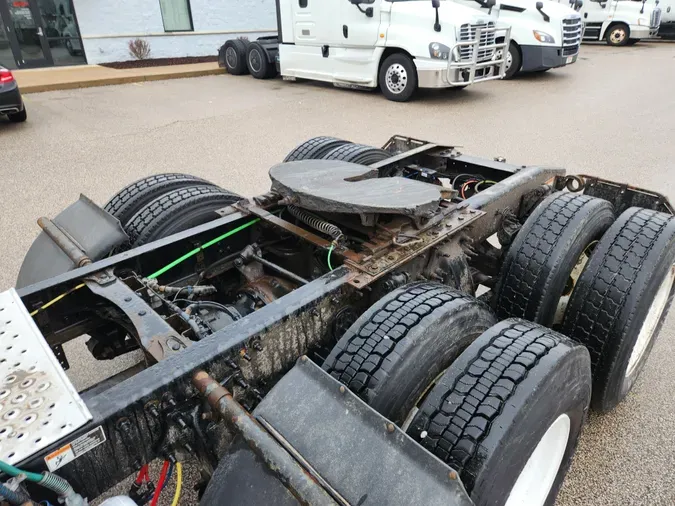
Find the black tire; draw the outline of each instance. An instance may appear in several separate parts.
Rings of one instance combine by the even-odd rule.
[[[322,159],[331,160],[336,160],[367,165],[381,161],[392,156],[391,154],[384,150],[366,145],[355,144],[349,143],[335,148],[324,155]]]
[[[268,61],[267,54],[261,44],[257,42],[251,42],[247,48],[246,57],[246,62],[248,70],[252,76],[258,79],[268,79],[274,77],[276,74],[276,68],[274,64]]]
[[[506,71],[504,79],[511,79],[521,70],[522,64],[522,58],[520,49],[517,43],[513,41],[510,41],[509,48],[509,53],[511,57],[511,65]]]
[[[177,173],[167,173],[150,176],[139,180],[125,187],[110,199],[104,207],[106,211],[119,220],[124,228],[130,219],[139,211],[148,204],[160,196],[176,189],[197,186],[216,186],[210,182],[200,178],[189,175]]]
[[[550,491],[543,490],[541,498],[531,497],[526,503],[553,505],[574,453],[587,412],[591,394],[590,358],[586,349],[564,336],[534,323],[513,319],[497,324],[475,340],[449,368],[423,402],[408,431],[409,435],[436,456],[458,471],[464,485],[477,506],[504,504],[528,460],[550,426],[566,416],[569,422],[569,436],[565,446],[560,445],[561,461],[557,473],[552,469]]]
[[[25,107],[25,105],[23,109],[23,110],[16,113],[6,115],[11,123],[18,123],[25,122],[27,119],[27,111]]]
[[[432,383],[473,340],[497,321],[488,307],[477,299],[437,283],[410,284],[392,292],[377,302],[354,323],[335,346],[322,367],[384,416],[398,424],[402,424],[419,399]]]
[[[675,218],[659,212],[631,207],[619,217],[596,247],[572,294],[562,327],[563,332],[589,348],[593,369],[593,408],[602,412],[610,411],[627,395],[644,366],[672,302],[673,287],[663,286],[664,279],[670,282],[675,262]],[[631,365],[630,359],[648,314],[660,300],[663,307],[654,316],[651,336],[645,343],[644,354]]]
[[[222,47],[219,56],[219,62],[225,69],[226,67],[228,73],[234,75],[244,75],[248,73],[247,60],[247,45],[242,39],[230,39]]]
[[[313,159],[322,159],[327,153],[336,148],[350,143],[346,141],[332,137],[320,136],[308,140],[299,145],[288,154],[284,160],[284,162]]]
[[[575,193],[558,192],[547,197],[531,214],[517,235],[506,254],[493,299],[493,307],[500,319],[515,317],[526,319],[549,327],[554,324],[559,302],[564,293],[569,293],[575,285],[570,282],[572,272],[579,260],[590,245],[601,238],[614,221],[613,205],[604,200]],[[563,320],[559,316],[558,323]]]
[[[233,204],[242,198],[215,186],[191,186],[175,189],[158,197],[134,215],[127,225],[126,230],[130,238],[130,247],[137,247],[213,220],[220,216],[214,211]]]
[[[608,45],[613,46],[624,46],[628,44],[630,40],[630,28],[624,23],[616,23],[608,28],[605,36],[605,40]]]
[[[383,94],[386,98],[392,101],[403,102],[410,100],[417,89],[418,85],[418,79],[416,67],[411,57],[403,53],[396,53],[387,57],[381,65],[379,75],[379,84]]]

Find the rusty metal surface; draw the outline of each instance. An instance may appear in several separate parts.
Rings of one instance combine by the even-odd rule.
[[[317,246],[327,250],[331,246],[331,242],[317,235],[312,232],[288,222],[261,208],[245,201],[242,201],[234,205],[241,210],[259,217],[263,220],[269,223],[277,226]],[[357,262],[361,260],[362,256],[354,251],[342,249],[338,252],[343,256]]]
[[[293,494],[301,504],[312,505],[335,505],[336,503],[310,473],[305,469],[245,410],[234,399],[231,393],[203,371],[199,371],[193,376],[192,383],[205,398],[210,406],[222,416],[223,421],[229,425],[244,438],[253,452],[264,461],[273,476],[280,480]]]
[[[405,264],[430,248],[442,242],[483,217],[485,213],[478,210],[466,208],[459,212],[452,212],[441,222],[437,225],[411,237],[404,243],[398,243],[396,248],[392,248],[390,252],[377,257],[368,259],[360,263],[346,260],[345,265],[356,272],[355,276],[349,281],[352,286],[359,288],[364,287],[396,268]]]
[[[255,419],[262,419],[318,474],[350,504],[401,506],[421,505],[428,506],[471,506],[471,501],[455,471],[416,443],[399,428],[368,406],[364,402],[306,357],[302,357],[296,364],[275,386],[254,411]]]
[[[92,292],[108,300],[125,313],[136,331],[140,344],[144,350],[158,362],[185,349],[190,342],[184,338],[172,327],[127,285],[120,280],[110,271],[104,271],[85,278],[85,283]]]
[[[73,238],[68,235],[57,225],[46,217],[42,217],[37,220],[38,225],[45,233],[69,258],[78,268],[91,263],[91,259],[85,253],[82,248]]]
[[[443,187],[402,177],[391,177],[379,178],[377,170],[367,166],[336,160],[302,160],[276,165],[269,170],[273,190],[288,198],[292,198],[294,203],[303,209],[335,213],[360,214],[400,214],[408,216],[428,217],[438,209],[439,202],[443,197]]]

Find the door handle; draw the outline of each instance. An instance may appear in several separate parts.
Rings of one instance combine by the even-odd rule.
[[[343,25],[343,34],[344,38],[348,38],[348,27],[347,25]]]

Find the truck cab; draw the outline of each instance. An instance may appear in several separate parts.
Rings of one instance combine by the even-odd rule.
[[[655,3],[650,5],[643,1],[638,2],[629,0],[585,0],[580,11],[585,24],[584,41],[606,41],[609,46],[622,46],[635,44],[642,39],[655,37],[659,29],[661,22],[662,10],[660,6]]]
[[[653,7],[656,6],[661,9],[661,22],[658,33],[658,37],[665,39],[675,39],[675,0],[662,0],[659,2],[655,2],[652,0],[649,2]],[[641,0],[633,0],[637,2]]]
[[[540,72],[574,63],[577,59],[582,35],[582,18],[572,6],[581,7],[581,2],[572,2],[570,7],[566,3],[542,2],[534,0],[503,0],[493,12],[498,16],[498,27],[511,26],[511,40],[507,54],[505,78],[510,79],[519,72]],[[485,4],[480,0],[453,0],[457,3],[469,7],[485,10]]]
[[[331,82],[336,86],[354,88],[374,88],[379,86],[389,100],[404,101],[410,99],[417,88],[437,88],[464,87],[473,83],[502,78],[505,73],[506,60],[497,53],[509,44],[509,27],[497,28],[497,18],[486,11],[480,12],[452,1],[429,0],[278,0],[279,31],[277,63],[282,76],[287,79],[302,78]]]

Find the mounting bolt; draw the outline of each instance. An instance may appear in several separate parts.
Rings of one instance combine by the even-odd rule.
[[[181,343],[179,342],[174,338],[170,339],[167,343],[168,344],[170,349],[173,351],[177,351],[181,349]]]
[[[242,266],[243,266],[243,260],[240,258],[238,258],[234,260],[234,266],[238,268]]]
[[[125,303],[126,302],[130,302],[132,299],[132,298],[128,296],[124,298]]]
[[[387,432],[392,433],[395,431],[395,427],[394,424],[391,423],[387,423],[386,426]]]
[[[345,394],[346,392],[346,388],[344,386],[340,386],[339,389],[340,393]]]
[[[458,221],[464,221],[465,218],[462,216],[458,216]]]
[[[456,480],[457,478],[457,473],[455,471],[451,471],[448,475],[451,480]]]
[[[307,362],[308,358],[306,355],[304,355],[299,359],[303,362]]]
[[[144,310],[142,310],[138,312],[138,315],[141,316],[141,317],[146,315],[148,313]]]
[[[203,412],[201,416],[201,419],[205,421],[210,420],[212,420],[212,414],[208,412]]]

